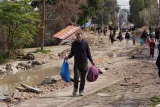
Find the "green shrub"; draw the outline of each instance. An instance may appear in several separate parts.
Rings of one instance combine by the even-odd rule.
[[[38,34],[41,22],[41,18],[39,12],[34,11],[31,5],[27,4],[32,0],[19,0],[19,2],[11,2],[7,0],[3,0],[3,2],[0,2],[0,23],[1,27],[3,30],[3,32],[0,32],[1,33],[0,35],[4,35],[7,39],[8,38],[6,42],[6,48],[3,47],[7,53],[13,50],[20,49],[18,48],[23,48],[24,46],[29,45],[34,42],[33,38]]]
[[[6,62],[10,60],[10,59],[11,58],[6,55],[2,53],[0,53],[0,64],[6,63]]]
[[[155,96],[150,99],[151,103],[148,105],[154,107],[158,104],[160,103],[160,97]]]

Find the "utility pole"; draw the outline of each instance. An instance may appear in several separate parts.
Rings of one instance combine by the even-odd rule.
[[[46,3],[45,0],[42,0],[42,21],[41,34],[41,49],[42,51],[44,47],[44,43],[45,29],[45,7]]]

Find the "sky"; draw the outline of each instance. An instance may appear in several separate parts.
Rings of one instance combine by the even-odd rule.
[[[128,5],[128,6],[120,6],[122,9],[126,9],[124,8],[129,9],[129,3],[130,0],[117,0],[119,5]],[[157,0],[158,2],[159,4],[159,0]]]
[[[117,0],[119,5],[128,5],[126,6],[119,6],[123,9],[126,9],[124,8],[129,9],[129,1],[131,0]]]

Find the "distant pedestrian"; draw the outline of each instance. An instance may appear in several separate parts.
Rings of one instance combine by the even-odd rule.
[[[136,29],[136,27],[134,25],[132,28],[132,31],[135,31]]]
[[[130,35],[127,31],[125,35],[126,43],[127,44],[128,44],[130,37]]]
[[[96,30],[97,31],[99,32],[97,33],[102,33],[102,28],[101,27],[97,27]]]
[[[148,35],[147,40],[147,44],[150,45],[151,39]]]
[[[146,30],[145,31],[144,29],[142,36],[141,34],[141,39],[145,40],[144,41],[145,44],[148,36],[148,34]]]
[[[120,31],[117,37],[118,41],[121,42],[123,40],[122,33],[121,31]]]
[[[154,56],[155,44],[154,40],[152,39],[149,45],[150,49],[150,57],[153,58]]]
[[[158,41],[159,41],[159,39],[160,33],[158,29],[155,29],[155,42]]]
[[[110,33],[109,39],[110,39],[112,44],[116,41],[114,37],[114,35],[112,31]]]
[[[135,45],[136,39],[135,34],[134,36],[134,32],[132,32],[132,37],[133,45]]]
[[[104,27],[103,32],[105,37],[107,34],[107,27]]]
[[[116,30],[116,27],[113,28],[113,33],[115,39],[115,37],[117,28]]]
[[[154,37],[153,32],[149,32],[151,33],[149,34],[151,39],[153,39],[153,35]]]

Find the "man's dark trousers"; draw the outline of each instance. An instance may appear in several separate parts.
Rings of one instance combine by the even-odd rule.
[[[85,78],[88,68],[88,64],[78,65],[75,64],[74,67],[74,89],[78,90],[78,86],[79,78],[80,76],[80,83],[79,92],[83,91],[84,90],[85,82]]]

